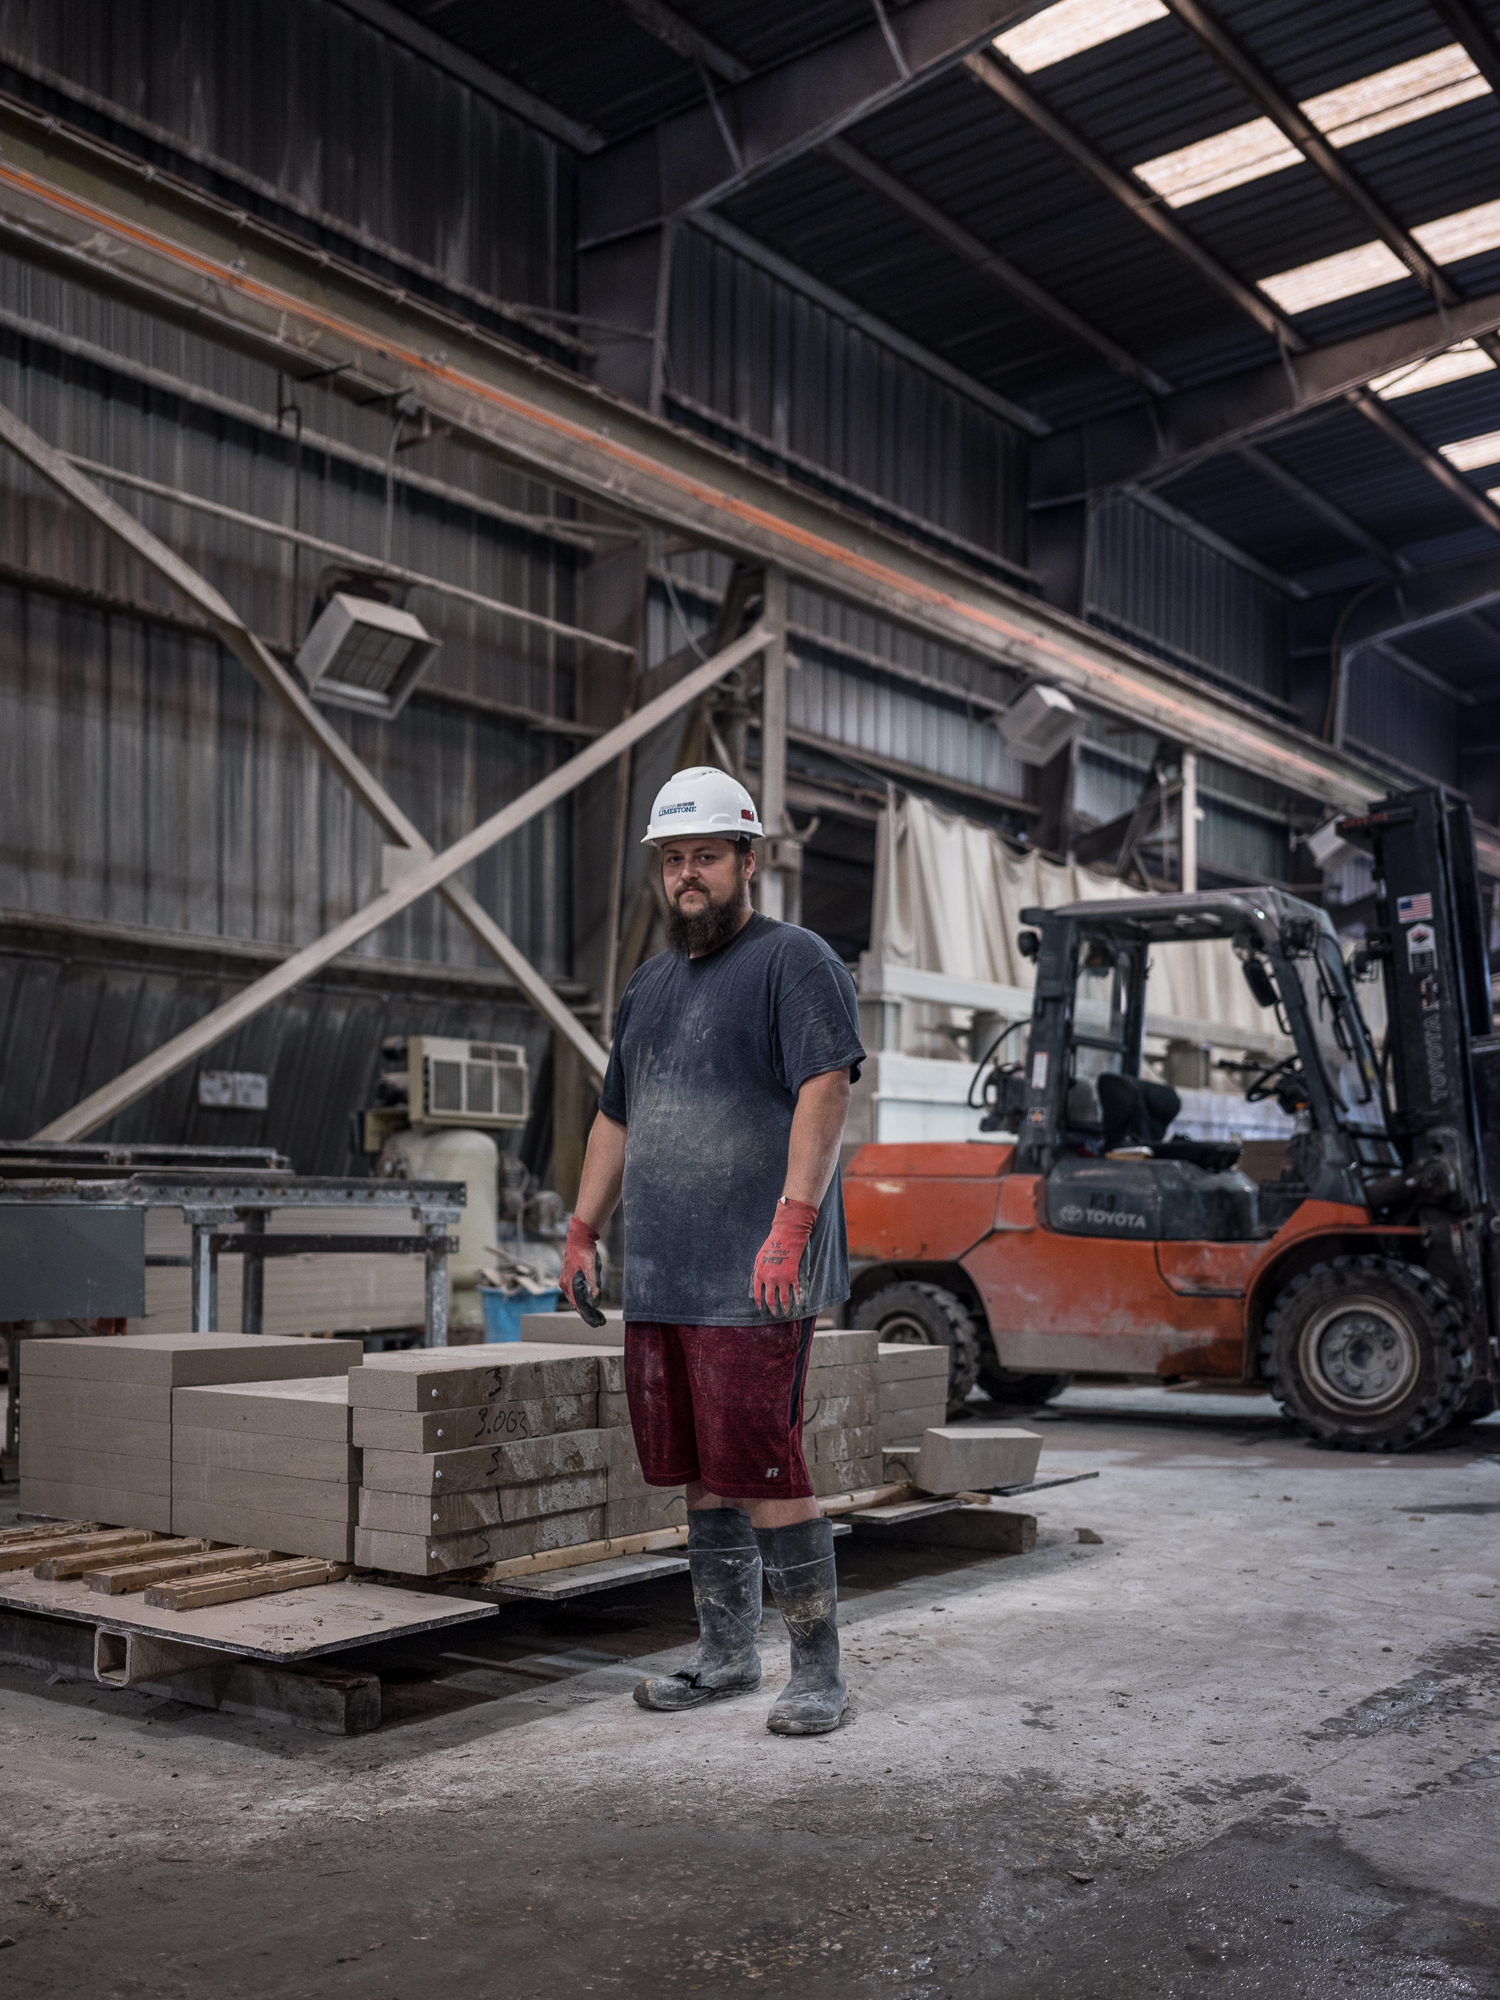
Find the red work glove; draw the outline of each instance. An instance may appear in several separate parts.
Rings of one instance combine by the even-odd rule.
[[[584,1277],[587,1295],[592,1302],[597,1299],[599,1279],[597,1257],[598,1232],[575,1214],[570,1219],[559,1279],[563,1303],[568,1310],[577,1310],[574,1295],[574,1279],[579,1273]]]
[[[799,1271],[802,1255],[818,1217],[818,1209],[812,1205],[783,1196],[779,1199],[771,1231],[757,1255],[752,1282],[752,1296],[758,1308],[779,1312],[783,1311],[780,1294],[785,1293],[785,1313],[789,1318],[793,1302],[800,1303]]]

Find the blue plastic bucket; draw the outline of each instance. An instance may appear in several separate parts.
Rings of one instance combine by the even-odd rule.
[[[535,1295],[524,1293],[508,1296],[496,1287],[480,1286],[479,1290],[482,1302],[485,1343],[520,1341],[521,1335],[521,1319],[523,1315],[555,1312],[560,1293],[556,1287]]]

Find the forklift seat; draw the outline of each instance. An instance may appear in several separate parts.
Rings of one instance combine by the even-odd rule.
[[[1132,1146],[1149,1146],[1153,1158],[1195,1165],[1211,1173],[1223,1172],[1235,1167],[1241,1148],[1234,1144],[1165,1138],[1168,1128],[1181,1111],[1180,1095],[1168,1085],[1108,1072],[1097,1079],[1097,1089],[1102,1111],[1105,1153]]]

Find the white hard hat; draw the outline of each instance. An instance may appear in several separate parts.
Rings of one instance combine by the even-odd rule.
[[[715,767],[696,767],[674,773],[658,792],[652,808],[648,829],[642,844],[658,843],[676,837],[703,835],[733,840],[745,836],[760,838],[763,831],[751,794],[726,772]]]

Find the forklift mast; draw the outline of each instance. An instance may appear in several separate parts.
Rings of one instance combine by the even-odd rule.
[[[1495,1192],[1500,1188],[1500,1042],[1495,1038],[1487,947],[1470,808],[1435,789],[1388,796],[1362,816],[1342,820],[1340,831],[1373,854],[1379,919],[1356,963],[1381,967],[1387,1015],[1386,1056],[1394,1107],[1390,1122],[1414,1205],[1410,1218],[1426,1228],[1429,1263],[1463,1305],[1470,1325],[1488,1350],[1488,1366],[1475,1345],[1476,1374],[1496,1378],[1497,1305],[1492,1242]]]

